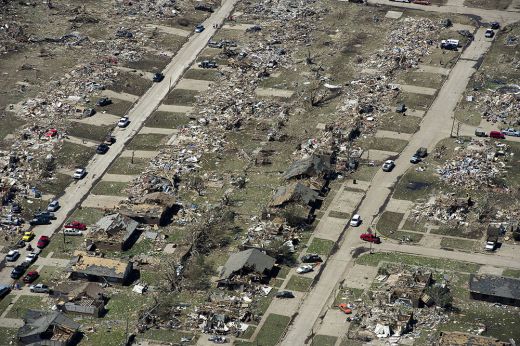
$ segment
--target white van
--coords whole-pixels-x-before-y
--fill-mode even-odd
[[[63,231],[64,235],[73,236],[79,236],[83,235],[83,232],[81,230],[69,228],[65,228]]]

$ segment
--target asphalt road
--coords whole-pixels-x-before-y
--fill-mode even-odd
[[[63,196],[59,200],[61,207],[55,214],[57,218],[49,225],[37,226],[33,229],[36,235],[31,244],[35,249],[38,238],[42,235],[50,236],[60,230],[66,219],[89,193],[93,186],[107,170],[110,165],[122,152],[127,144],[139,131],[148,117],[152,114],[166,95],[178,82],[187,68],[192,64],[214,34],[217,29],[213,28],[213,24],[222,25],[224,21],[231,13],[238,0],[224,0],[222,4],[203,24],[206,29],[201,33],[194,33],[172,59],[163,72],[166,78],[160,83],[155,83],[136,103],[128,113],[131,123],[123,130],[114,131],[116,141],[105,155],[96,155],[89,163],[86,168],[88,173],[85,178],[77,182],[72,182],[66,189]],[[20,257],[16,263],[9,263],[7,267],[0,271],[0,283],[4,284],[12,282],[10,276],[11,266],[23,261],[27,252],[22,248]],[[50,241],[62,241],[54,239]]]

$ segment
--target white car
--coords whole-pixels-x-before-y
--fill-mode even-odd
[[[74,179],[79,179],[77,180],[84,178],[86,174],[86,172],[85,168],[79,168],[75,169],[73,176]]]
[[[49,292],[49,288],[47,285],[41,284],[37,284],[35,285],[31,285],[29,288],[31,292],[38,293],[47,293]]]
[[[359,214],[355,214],[352,218],[350,222],[350,224],[352,227],[356,227],[360,225],[361,223],[361,218]]]
[[[388,172],[392,171],[395,166],[395,162],[392,160],[387,160],[383,165],[382,169],[384,170],[382,171]]]
[[[20,255],[19,251],[17,250],[12,250],[10,251],[9,251],[5,258],[6,258],[6,261],[11,262],[13,262],[17,260]]]
[[[60,208],[60,204],[59,204],[58,200],[54,200],[50,202],[47,208],[47,211],[51,212],[55,212],[56,211]]]
[[[25,262],[31,263],[35,262],[38,257],[38,254],[36,252],[32,252],[28,254],[25,259]]]
[[[117,126],[121,128],[125,128],[130,122],[128,117],[123,117],[118,121]]]
[[[301,265],[303,266],[298,267],[296,271],[297,273],[302,274],[307,273],[313,271],[313,267],[310,265]]]

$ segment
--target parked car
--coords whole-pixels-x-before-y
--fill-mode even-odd
[[[64,226],[65,229],[73,229],[82,230],[86,230],[87,228],[86,224],[82,223],[78,221],[72,221]]]
[[[387,160],[383,165],[382,169],[384,170],[382,171],[388,172],[392,171],[395,166],[395,162],[392,160]]]
[[[31,292],[36,293],[48,293],[50,292],[50,288],[46,285],[42,284],[37,284],[35,285],[31,285],[29,288]]]
[[[499,139],[505,139],[505,135],[499,131],[492,131],[489,133],[489,137]]]
[[[26,266],[24,265],[19,265],[15,267],[14,267],[10,274],[10,277],[13,279],[18,279],[22,276],[26,269]]]
[[[43,217],[51,219],[56,219],[55,214],[53,212],[46,210],[48,211],[40,211],[34,214],[34,217]]]
[[[49,244],[50,240],[51,239],[47,236],[41,236],[38,241],[37,243],[37,247],[41,249],[45,247]]]
[[[457,50],[459,46],[459,40],[453,39],[448,39],[446,40],[442,40],[440,45],[441,49],[452,50]]]
[[[2,298],[6,296],[11,290],[10,286],[6,285],[0,285],[0,298]]]
[[[164,75],[163,74],[158,72],[159,73],[155,73],[152,79],[154,83],[155,82],[158,83],[162,81],[164,79]]]
[[[296,270],[297,273],[302,274],[307,273],[313,271],[313,267],[310,265],[303,265],[299,267]]]
[[[216,62],[208,60],[203,60],[197,65],[201,68],[207,69],[212,68],[217,68],[217,66]]]
[[[10,251],[9,251],[5,258],[7,262],[13,262],[17,260],[19,258],[20,254],[18,250],[12,250]]]
[[[58,200],[54,200],[50,202],[47,208],[47,211],[52,212],[53,212],[57,211],[60,207],[59,201]]]
[[[18,248],[24,248],[26,245],[26,243],[22,240],[20,240],[14,245]]]
[[[41,215],[37,215],[39,216],[36,216],[32,219],[29,222],[29,224],[34,226],[37,225],[43,225],[50,224],[51,222],[51,218]]]
[[[64,235],[71,236],[79,236],[83,235],[83,232],[81,230],[77,229],[69,228],[65,228],[63,231]]]
[[[513,128],[507,128],[509,129],[501,130],[502,134],[509,136],[511,136],[520,137],[520,131],[516,130]]]
[[[425,158],[428,155],[427,148],[423,147],[421,147],[416,151],[415,155],[421,158]]]
[[[488,38],[490,38],[494,37],[494,30],[490,29],[487,29],[485,33],[485,37]]]
[[[34,281],[38,278],[39,274],[37,271],[30,271],[24,276],[23,281],[23,282],[28,283],[30,283]]]
[[[360,235],[360,239],[361,239],[364,241],[371,242],[376,244],[380,244],[381,242],[379,237],[373,234],[369,233],[364,233]]]
[[[125,116],[125,117],[120,118],[120,119],[117,124],[118,127],[123,128],[124,128],[128,126],[130,122],[129,118]]]
[[[487,135],[485,131],[481,128],[476,128],[475,131],[475,136],[480,137],[486,137]]]
[[[32,263],[36,261],[38,257],[38,253],[34,252],[32,252],[28,254],[25,259],[25,262],[30,263]]]
[[[493,22],[491,22],[490,25],[491,29],[492,29],[496,30],[500,28],[500,23],[495,21]]]
[[[289,291],[281,291],[276,293],[276,298],[293,298],[295,297],[293,293]]]
[[[14,215],[10,213],[0,220],[0,223],[5,225],[18,226],[22,224],[22,219],[14,216]]]
[[[227,339],[223,336],[215,335],[208,338],[208,341],[212,341],[214,343],[219,344],[223,344],[227,342]]]
[[[497,248],[498,240],[498,236],[496,235],[489,235],[487,238],[485,245],[485,250],[488,251],[493,251]]]
[[[204,31],[205,29],[205,28],[202,24],[198,24],[197,26],[196,24],[195,31],[196,33],[200,33]]]
[[[87,173],[85,168],[76,168],[74,172],[73,177],[74,179],[78,179],[78,180],[82,179],[86,176],[86,172]]]
[[[106,97],[102,97],[104,98],[100,98],[97,102],[96,105],[100,107],[108,106],[108,105],[112,104],[112,100]]]
[[[358,227],[361,223],[362,222],[361,218],[359,214],[355,214],[350,221],[350,226],[354,227]]]
[[[350,314],[352,313],[352,309],[348,307],[348,304],[344,303],[342,303],[338,305],[338,308],[343,312],[346,314]]]
[[[322,258],[319,255],[315,254],[307,254],[301,257],[301,262],[306,263],[310,263],[323,262]]]
[[[103,143],[100,143],[96,149],[96,153],[99,154],[104,154],[109,150],[109,146],[107,144]]]
[[[116,142],[116,138],[112,135],[107,135],[105,138],[105,139],[103,143],[109,146],[115,143]]]
[[[410,158],[410,162],[414,164],[416,164],[422,161],[422,160],[419,156],[415,155],[414,155]]]
[[[22,241],[27,242],[31,241],[34,238],[35,234],[31,231],[28,231],[24,232],[24,234],[22,238]]]

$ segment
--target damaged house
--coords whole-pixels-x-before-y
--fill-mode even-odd
[[[81,279],[91,281],[104,281],[123,284],[127,283],[132,269],[131,263],[105,258],[93,256],[89,256],[84,252],[76,251],[68,265],[66,271],[70,273],[70,277],[72,280]]]
[[[504,342],[492,337],[488,337],[479,335],[474,335],[466,333],[460,332],[441,332],[440,339],[438,345],[441,346],[499,346],[511,346],[512,344],[508,342]]]
[[[520,306],[520,280],[512,278],[490,275],[479,275],[471,274],[469,280],[469,286],[470,296],[472,299],[515,306]]]
[[[393,304],[397,302],[415,308],[420,308],[433,303],[430,297],[424,293],[426,289],[432,282],[432,273],[428,271],[424,272],[418,270],[412,273],[406,272],[391,274],[387,280],[387,284],[392,286],[389,296],[389,302]]]
[[[60,312],[56,311],[41,311],[28,309],[23,319],[24,325],[20,327],[17,333],[18,345],[29,345],[38,346],[42,345],[57,346],[66,346],[74,343],[79,335],[79,330],[80,324],[70,319]]]
[[[218,282],[218,286],[226,286],[241,285],[245,283],[240,280],[240,277],[247,275],[253,274],[255,281],[263,281],[271,276],[271,272],[275,264],[275,259],[269,256],[257,249],[253,248],[236,253],[231,255],[225,264],[221,272],[220,278]]]
[[[69,312],[85,314],[99,317],[104,313],[107,300],[104,290],[98,283],[87,283],[78,290],[73,291],[69,293],[67,302],[61,301],[57,304],[58,309],[65,312]]]
[[[319,193],[299,182],[295,182],[290,184],[290,185],[278,187],[273,196],[269,205],[271,207],[281,207],[289,203],[297,203],[303,206],[314,206],[315,203],[319,196]]]
[[[168,223],[172,216],[178,208],[175,202],[176,202],[175,198],[171,195],[163,192],[153,192],[144,196],[141,200],[136,203],[128,204],[129,203],[120,204],[119,213],[140,223],[147,224],[164,226]]]
[[[86,241],[88,246],[93,246],[97,249],[101,250],[118,251],[123,251],[129,249],[138,238],[138,232],[137,227],[139,223],[132,219],[119,213],[115,213],[103,217],[93,226],[92,230],[88,233]]]
[[[283,177],[284,179],[289,180],[306,179],[306,183],[314,190],[321,191],[326,187],[329,174],[333,171],[331,167],[331,159],[330,155],[321,155],[313,154],[306,158],[296,161],[284,172]]]

